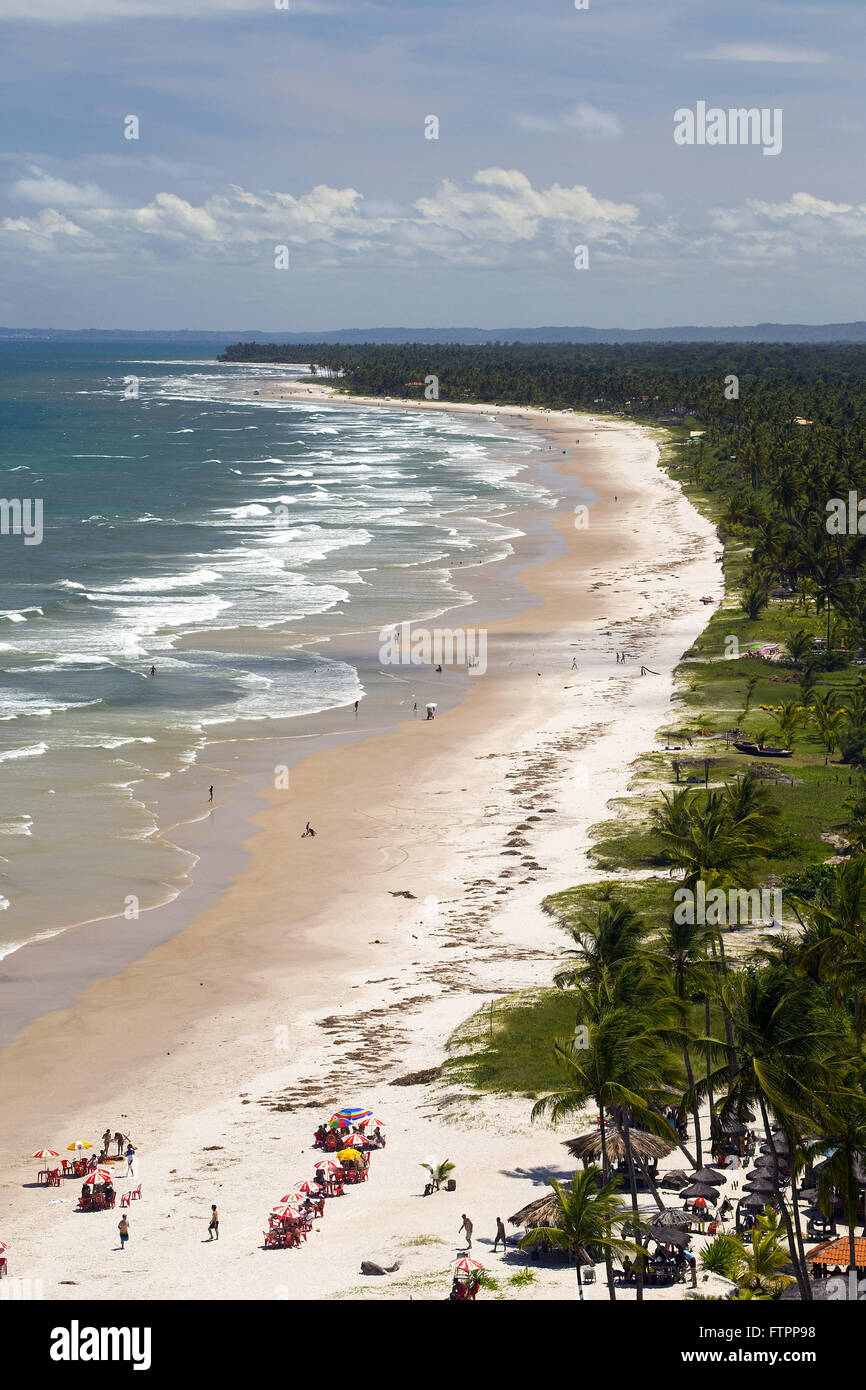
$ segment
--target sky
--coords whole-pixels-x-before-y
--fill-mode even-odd
[[[581,325],[629,328],[685,324],[820,323],[865,319],[866,209],[863,175],[866,126],[866,9],[861,0],[727,0],[578,0],[465,0],[0,0],[0,324],[17,327],[314,330],[396,325],[413,327]],[[765,112],[758,143],[740,143],[728,110]]]

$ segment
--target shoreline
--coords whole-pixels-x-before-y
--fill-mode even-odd
[[[162,1231],[167,1207],[183,1220],[214,1191],[233,1212],[235,1253],[248,1254],[249,1297],[337,1297],[356,1281],[355,1238],[368,1258],[382,1251],[381,1216],[387,1191],[390,1236],[430,1218],[417,1215],[417,1163],[438,1145],[451,1147],[479,1210],[489,1187],[497,1209],[512,1199],[500,1192],[505,1167],[519,1207],[530,1195],[524,1173],[555,1157],[558,1140],[538,1126],[527,1135],[527,1102],[498,1108],[515,1113],[504,1136],[484,1122],[484,1153],[475,1128],[463,1133],[449,1104],[388,1085],[402,1072],[434,1064],[449,1032],[484,999],[548,980],[562,935],[541,909],[540,899],[584,877],[588,827],[601,818],[632,757],[650,741],[669,704],[673,668],[707,621],[699,594],[719,591],[714,531],[657,465],[657,450],[643,427],[508,408],[558,441],[557,467],[598,493],[587,530],[578,531],[569,515],[551,514],[563,553],[521,570],[518,577],[540,605],[490,624],[491,667],[458,704],[430,723],[413,723],[305,757],[292,772],[290,806],[272,791],[245,846],[246,867],[186,929],[120,972],[88,986],[76,1007],[33,1023],[9,1049],[2,1088],[7,1120],[3,1169],[8,1183],[21,1184],[21,1134],[58,1146],[56,1103],[39,1098],[37,1076],[51,1075],[51,1092],[64,1095],[65,1124],[96,1134],[110,1113],[124,1119],[141,1150],[146,1185],[160,1200],[135,1212],[144,1233]],[[262,1214],[288,1179],[307,1175],[311,1107],[359,1100],[374,1106],[393,1126],[374,1181],[350,1196],[286,1272],[291,1291],[274,1294],[273,1267],[256,1245]],[[43,1278],[48,1297],[70,1296],[58,1287],[68,1242],[89,1278],[76,1296],[106,1297],[107,1278],[95,1253],[82,1252],[75,1221],[54,1221],[50,1243],[43,1231],[41,1194],[20,1188],[12,1221],[16,1272]],[[181,1297],[184,1276],[208,1297],[225,1297],[226,1282],[202,1267],[194,1246],[183,1276],[128,1266],[123,1297]],[[612,648],[623,645],[663,673],[646,681],[613,663]],[[195,1166],[190,1154],[225,1138],[214,1172],[171,1180]],[[520,819],[531,843],[518,870],[501,847]],[[99,1050],[98,1081],[64,1049],[70,1033],[82,1055]],[[290,829],[300,816],[318,826],[316,841],[301,841]],[[568,440],[577,426],[596,435],[576,452]],[[481,1120],[491,1098],[473,1097],[468,1114]],[[231,1135],[243,1124],[242,1155],[232,1153]],[[335,1262],[334,1227],[350,1259]],[[266,1104],[281,1095],[279,1118]]]
[[[71,1008],[89,984],[120,971],[185,928],[187,922],[217,899],[249,860],[245,847],[275,766],[293,766],[316,751],[391,732],[412,716],[405,700],[397,701],[377,662],[378,628],[358,629],[334,636],[304,638],[297,646],[352,664],[369,684],[362,701],[362,724],[346,704],[268,721],[248,721],[258,731],[244,737],[239,719],[224,737],[211,732],[191,764],[165,781],[146,773],[134,780],[135,797],[158,821],[149,838],[178,853],[186,862],[184,872],[164,881],[165,897],[141,907],[133,933],[121,912],[98,913],[69,922],[12,949],[0,959],[0,985],[5,995],[0,1013],[0,1048],[10,1045],[25,1027],[60,1009]],[[550,510],[527,511],[518,507],[502,515],[503,523],[519,531],[510,541],[511,554],[452,570],[452,581],[473,569],[479,577],[467,602],[460,597],[431,616],[403,620],[422,627],[425,623],[477,626],[511,613],[530,612],[539,601],[518,579],[523,569],[557,554],[562,548],[549,523],[570,493],[583,499],[588,495],[575,479],[562,476],[553,462],[540,453],[528,453],[522,466],[527,481],[559,494]],[[413,668],[411,683],[423,701],[435,695],[441,713],[462,701],[473,683],[467,673],[454,667],[435,677],[428,670]],[[201,805],[202,788],[213,777],[219,786],[213,808]],[[186,640],[195,646],[195,632],[180,640],[175,650],[182,651]],[[511,417],[518,408],[507,408],[499,412]],[[391,680],[410,682],[402,672]],[[529,434],[533,422],[522,421]]]

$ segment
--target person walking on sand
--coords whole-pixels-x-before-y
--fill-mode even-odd
[[[354,713],[357,715],[359,708],[359,701],[355,699],[354,706]]]
[[[496,1221],[497,1225],[496,1236],[493,1247],[495,1253],[501,1239],[504,1253],[507,1248],[507,1238],[505,1228],[501,1218],[497,1216]]]
[[[212,1214],[208,1229],[211,1241],[215,1238],[219,1240],[219,1216],[217,1206],[212,1203]]]
[[[107,1156],[112,1136],[110,1128],[107,1128],[102,1137],[102,1151]]]
[[[126,1176],[130,1177],[134,1176],[134,1166],[135,1148],[130,1141],[127,1145],[126,1152],[126,1157],[127,1165]]]
[[[458,1232],[465,1232],[466,1236],[466,1245],[467,1249],[472,1249],[472,1243],[473,1223],[465,1213],[462,1216],[462,1222]]]
[[[573,657],[571,670],[575,670],[579,669],[576,657]]]
[[[120,1248],[122,1252],[125,1252],[127,1242],[129,1238],[129,1222],[128,1217],[124,1214],[121,1218],[118,1224],[118,1229],[121,1243]]]

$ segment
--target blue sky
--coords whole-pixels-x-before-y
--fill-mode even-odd
[[[822,4],[765,0],[708,6],[701,0],[591,0],[583,11],[566,0],[290,0],[286,11],[269,0],[0,0],[3,130],[0,171],[0,323],[19,326],[313,329],[400,324],[412,326],[582,324],[631,327],[685,323],[820,322],[866,318],[863,289],[866,218],[863,169],[866,9],[859,0]],[[753,145],[676,145],[674,111],[717,106],[782,110],[782,150],[774,157]],[[139,139],[124,139],[124,117],[138,117]],[[278,245],[289,247],[289,270],[274,268]],[[425,139],[425,117],[438,117],[439,139]],[[588,269],[574,269],[577,245],[588,247]]]

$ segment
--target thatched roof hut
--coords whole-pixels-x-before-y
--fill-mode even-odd
[[[665,1140],[649,1132],[633,1128],[630,1132],[630,1141],[633,1154],[640,1159],[659,1159],[665,1157],[674,1150],[677,1144]],[[564,1142],[564,1146],[573,1157],[582,1160],[601,1158],[602,1148],[600,1131],[593,1131]],[[608,1158],[617,1161],[626,1157],[626,1152],[623,1138],[618,1131],[608,1131],[605,1136]]]

